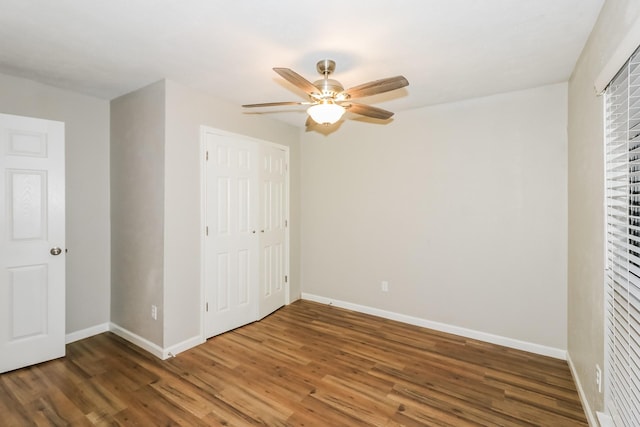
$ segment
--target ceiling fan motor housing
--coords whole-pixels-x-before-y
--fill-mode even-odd
[[[336,80],[327,77],[334,72],[336,65],[335,61],[328,59],[317,61],[316,67],[318,72],[324,76],[323,79],[315,81],[313,85],[318,88],[322,99],[329,99],[338,100],[335,96],[344,91],[344,87]],[[343,100],[347,98],[344,97],[339,97]]]
[[[319,90],[320,94],[324,97],[329,97],[333,98],[339,93],[343,92],[344,90],[343,86],[337,80],[331,79],[322,79],[316,81],[313,83]]]

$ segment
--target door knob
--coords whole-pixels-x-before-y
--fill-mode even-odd
[[[56,256],[60,254],[61,254],[62,251],[61,248],[57,247],[55,247],[50,250],[50,254]]]

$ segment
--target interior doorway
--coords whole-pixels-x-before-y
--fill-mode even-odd
[[[65,150],[64,123],[54,121],[4,114],[0,114],[0,373],[65,356],[65,171],[64,156]]]

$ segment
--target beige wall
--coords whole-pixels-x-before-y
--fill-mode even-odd
[[[244,114],[241,108],[171,81],[166,81],[166,110],[165,205],[165,310],[166,314],[165,345],[169,347],[201,334],[200,290],[200,211],[201,207],[200,180],[200,126],[204,125],[215,128],[281,144],[290,147],[291,215],[290,225],[291,243],[291,300],[297,299],[300,294],[299,250],[300,232],[300,216],[299,212],[300,194],[299,130],[288,125],[255,115]]]
[[[603,408],[603,394],[598,392],[595,381],[595,366],[604,367],[604,233],[603,98],[595,95],[594,82],[613,52],[631,29],[633,24],[640,14],[640,2],[628,0],[609,0],[604,5],[599,18],[572,75],[569,85],[569,166],[568,184],[569,188],[568,271],[568,353],[577,374],[577,380],[585,398],[590,415]]]
[[[109,102],[40,84],[26,79],[0,75],[0,112],[60,121],[65,122],[66,142],[66,243],[68,251],[66,255],[66,330],[67,334],[106,324],[109,320],[110,266],[109,176]]]
[[[567,116],[567,84],[557,85],[397,113],[392,124],[378,125],[347,121],[334,133],[325,136],[312,131],[302,136],[302,268],[303,292],[562,350],[566,350]],[[389,281],[389,293],[380,292],[382,280]]]
[[[198,343],[201,338],[202,314],[200,248],[201,231],[200,154],[200,126],[205,125],[289,146],[291,151],[292,212],[291,221],[292,259],[291,278],[292,300],[300,295],[299,252],[299,165],[298,130],[285,124],[258,117],[244,115],[240,108],[170,81],[161,81],[115,100],[111,103],[112,167],[112,297],[111,314],[113,323],[131,333],[158,346],[163,351],[175,352]],[[150,319],[151,304],[158,305],[158,321]]]
[[[162,81],[111,101],[111,215],[112,227],[111,242],[112,246],[111,265],[111,322],[129,332],[137,335],[160,347],[164,346],[163,337],[164,313],[163,308],[164,232],[165,132],[165,89]],[[159,308],[157,321],[151,318],[151,305],[155,305]]]

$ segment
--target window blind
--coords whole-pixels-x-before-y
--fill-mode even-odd
[[[606,410],[611,416],[615,426],[640,426],[640,53],[636,51],[610,84],[605,92],[606,174],[607,236],[607,269],[605,289],[606,319],[605,337],[606,349],[606,393],[605,398]]]

